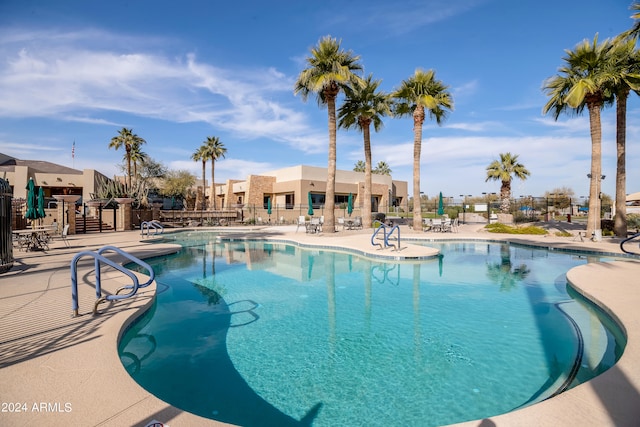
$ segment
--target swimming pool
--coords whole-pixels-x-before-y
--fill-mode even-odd
[[[342,253],[305,249],[283,243],[251,241],[216,241],[215,236],[201,233],[179,233],[185,248],[178,254],[148,261],[157,273],[158,295],[155,306],[127,331],[120,344],[121,360],[134,379],[153,394],[179,408],[209,418],[244,426],[285,425],[441,425],[496,415],[547,398],[563,388],[583,382],[612,366],[623,350],[624,340],[607,318],[580,298],[573,299],[567,292],[564,274],[572,267],[601,258],[505,244],[457,242],[438,245],[444,256],[420,262],[390,263]]]

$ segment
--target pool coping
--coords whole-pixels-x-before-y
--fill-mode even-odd
[[[39,354],[28,355],[16,363],[3,364],[0,370],[0,380],[5,386],[0,392],[1,402],[21,401],[38,402],[61,403],[70,402],[74,406],[72,412],[54,412],[0,413],[0,424],[22,426],[44,423],[48,425],[98,425],[103,426],[144,425],[153,419],[172,426],[226,425],[186,413],[162,401],[139,387],[126,373],[117,354],[118,339],[128,325],[148,308],[154,299],[145,294],[135,300],[136,305],[116,310],[111,308],[103,319],[94,318],[95,328],[82,340]],[[616,319],[627,334],[627,346],[619,362],[611,369],[594,379],[549,400],[518,410],[486,419],[455,424],[459,426],[494,425],[608,425],[615,426],[636,425],[640,415],[640,373],[634,367],[640,365],[640,314],[636,313],[640,302],[640,290],[633,287],[640,270],[640,262],[632,260],[582,265],[569,271],[567,278],[576,291],[597,304]],[[22,325],[43,329],[43,337],[61,310],[68,313],[70,298],[63,288],[68,285],[68,262],[78,250],[113,244],[144,258],[158,255],[158,247],[141,240],[139,232],[120,232],[95,236],[72,236],[73,248],[67,251],[62,244],[54,244],[49,254],[15,253],[24,271],[0,275],[0,310],[6,325],[22,330]],[[291,229],[273,234],[274,241],[295,242],[306,247],[345,248],[340,240],[343,236],[350,242],[348,248],[364,253],[370,251],[367,233],[356,233],[340,236],[312,237],[295,233]],[[525,239],[520,237],[478,235],[474,232],[426,239],[433,241],[478,240],[504,242],[561,249],[578,250],[576,244],[556,239]],[[605,245],[588,244],[582,245],[589,253],[621,256],[612,250],[601,251]],[[10,344],[17,345],[29,340],[29,333],[18,331],[11,332],[17,337]],[[96,393],[100,396],[114,394],[120,399],[103,399],[100,405],[95,405]],[[268,234],[264,229],[244,230],[245,235]],[[53,314],[43,315],[42,306],[55,308]],[[425,235],[408,233],[407,241]],[[110,286],[115,286],[119,280],[110,277]],[[35,319],[39,321],[25,323],[24,319]]]

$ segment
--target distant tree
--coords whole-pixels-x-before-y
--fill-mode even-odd
[[[194,175],[185,170],[169,170],[162,181],[162,184],[160,190],[161,195],[167,197],[171,197],[183,200],[187,197],[189,189],[195,185],[196,179]]]
[[[130,155],[131,162],[133,166],[133,176],[137,181],[138,177],[138,166],[142,167],[148,157],[148,155],[141,150],[141,144],[135,141],[131,148]]]
[[[424,71],[417,69],[413,76],[402,82],[399,89],[394,92],[393,96],[396,102],[394,106],[394,115],[400,117],[409,116],[413,117],[414,142],[413,165],[413,230],[422,230],[422,215],[420,201],[420,169],[422,134],[422,129],[425,117],[425,111],[440,125],[446,117],[449,111],[453,110],[453,99],[446,85],[435,78],[435,70]]]
[[[132,129],[128,129],[123,127],[117,136],[112,138],[108,147],[117,150],[123,147],[125,150],[125,155],[127,166],[127,186],[131,189],[131,152],[134,145],[140,145],[146,143],[144,139],[133,133]]]
[[[390,167],[387,163],[383,161],[379,161],[374,170],[373,169],[373,173],[380,175],[384,175],[391,176],[392,172],[392,171]]]
[[[325,199],[325,225],[323,229],[330,233],[335,232],[335,189],[336,167],[336,99],[341,90],[346,87],[362,85],[362,79],[353,72],[362,70],[362,66],[357,62],[361,59],[350,51],[344,51],[340,46],[341,42],[330,36],[324,36],[311,51],[311,56],[305,58],[308,66],[299,75],[294,87],[294,94],[300,94],[305,102],[312,93],[316,98],[319,106],[327,106],[329,134],[327,180]]]
[[[364,227],[370,227],[372,223],[371,201],[372,187],[372,170],[370,128],[372,124],[375,132],[379,131],[383,126],[382,117],[391,115],[390,102],[390,96],[378,90],[381,80],[374,80],[371,74],[364,79],[364,86],[345,87],[345,101],[338,111],[338,126],[346,129],[355,128],[363,132],[365,164],[365,181],[362,208],[362,220]]]
[[[358,160],[354,166],[353,171],[358,172],[365,172],[366,165],[364,161],[360,160]]]
[[[523,164],[518,162],[518,155],[513,155],[508,152],[500,155],[500,160],[495,160],[486,168],[487,174],[485,182],[490,180],[501,181],[501,189],[500,193],[501,201],[501,213],[510,213],[511,183],[513,176],[522,180],[526,180],[530,173]]]

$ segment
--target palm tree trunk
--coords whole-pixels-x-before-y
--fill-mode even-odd
[[[211,189],[210,193],[211,201],[210,205],[214,211],[215,209],[216,211],[216,204],[215,183],[214,179],[215,173],[215,158],[212,157],[211,160],[212,164],[211,169]]]
[[[614,232],[617,237],[626,237],[628,231],[626,213],[626,115],[628,91],[625,93],[618,94],[616,104],[616,138],[617,158],[615,208],[614,227]]]
[[[421,106],[417,106],[413,114],[414,120],[414,143],[413,166],[413,227],[414,231],[422,231],[422,217],[420,191],[420,168],[421,152],[422,126],[424,119],[424,108]]]
[[[589,112],[591,140],[592,144],[591,163],[591,171],[589,199],[589,210],[587,220],[587,236],[592,236],[596,230],[601,230],[600,217],[601,213],[600,208],[600,194],[599,196],[601,181],[601,128],[600,105],[592,102],[587,102]]]
[[[131,191],[131,146],[126,144],[125,148],[126,152],[127,164],[127,191]]]
[[[372,191],[372,162],[371,157],[370,134],[370,121],[367,126],[363,126],[364,147],[365,163],[365,178],[363,198],[364,199],[362,203],[363,228],[367,228],[371,227],[372,223],[371,197]]]
[[[501,188],[501,212],[504,214],[508,214],[510,210],[510,196],[511,190],[510,185],[510,181],[502,181]]]
[[[335,96],[328,95],[327,99],[328,113],[329,140],[327,180],[325,195],[325,207],[324,211],[325,221],[325,225],[322,232],[335,233],[335,188],[336,166],[336,119]]]

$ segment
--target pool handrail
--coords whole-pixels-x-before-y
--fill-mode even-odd
[[[636,234],[626,238],[620,242],[620,249],[625,253],[635,255],[640,255],[640,252],[636,252],[625,249],[624,246],[627,243],[638,238],[640,238],[640,233],[636,233]]]
[[[374,246],[379,246],[382,250],[384,246],[380,243],[375,241],[375,239],[378,233],[382,230],[383,232],[383,242],[386,241],[386,226],[382,223],[373,233],[371,239],[371,244]]]
[[[373,232],[371,239],[371,244],[374,246],[378,246],[382,249],[386,248],[390,246],[394,247],[397,252],[400,248],[400,229],[398,225],[392,226],[388,226],[382,222],[379,227]],[[383,238],[384,246],[376,241],[375,243],[375,238],[382,229],[383,234]],[[389,243],[389,238],[397,229],[397,247],[394,243]],[[387,232],[388,228],[390,230]]]
[[[160,222],[156,220],[151,220],[153,221],[143,221],[140,226],[141,231],[141,235],[144,236],[145,234],[145,228],[146,230],[146,236],[150,235],[150,229],[153,228],[154,230],[154,235],[157,234],[162,234],[164,231],[164,227]]]
[[[104,301],[111,301],[129,298],[135,295],[139,288],[143,288],[150,285],[155,279],[155,273],[150,265],[117,247],[107,245],[95,251],[82,251],[75,255],[71,262],[72,311],[72,317],[77,317],[79,308],[78,297],[77,272],[77,263],[81,258],[86,256],[94,258],[96,285],[96,300],[94,307],[93,314],[97,314],[97,308],[100,303]],[[102,296],[101,285],[101,263],[108,265],[128,276],[132,279],[133,284],[119,288],[114,295]],[[149,278],[145,283],[140,284],[137,276],[133,272],[122,265],[111,260],[102,255],[105,251],[113,251],[149,271]],[[119,291],[125,289],[130,289],[130,293],[119,295]]]
[[[394,247],[396,251],[400,250],[400,229],[398,225],[396,225],[390,228],[392,229],[387,233],[385,233],[385,247],[392,246]],[[397,229],[397,246],[391,243],[389,243],[389,238]]]

